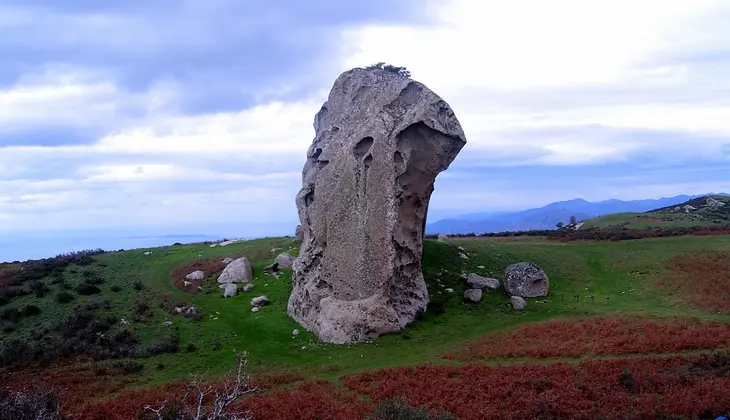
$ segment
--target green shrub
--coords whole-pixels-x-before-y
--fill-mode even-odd
[[[81,284],[75,288],[76,292],[81,295],[90,295],[97,294],[101,293],[101,290],[96,286],[91,284],[85,283]]]
[[[37,315],[41,313],[41,309],[38,307],[34,305],[27,305],[23,308],[22,312],[22,316],[32,316]]]
[[[121,291],[121,287],[117,285],[112,285],[110,289],[111,291],[116,293]]]
[[[22,316],[22,314],[18,309],[14,308],[11,308],[7,309],[3,310],[5,311],[0,312],[0,319],[12,322],[16,322],[19,321]]]
[[[66,291],[60,291],[56,296],[56,301],[63,304],[68,303],[74,300],[74,295]]]

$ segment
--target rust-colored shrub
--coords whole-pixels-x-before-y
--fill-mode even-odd
[[[671,293],[681,302],[697,308],[718,313],[726,314],[730,313],[730,300],[726,297],[730,296],[730,252],[712,251],[681,254],[671,258],[666,265],[671,272],[662,276],[657,280],[658,287]]]

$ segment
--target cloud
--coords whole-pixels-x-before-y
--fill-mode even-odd
[[[95,2],[89,1],[4,0],[0,6],[0,54],[8,58],[0,68],[0,231],[218,224],[225,226],[275,226],[288,233],[298,222],[293,198],[300,187],[304,154],[314,136],[313,119],[337,74],[349,68],[384,61],[407,66],[415,77],[444,97],[453,107],[466,132],[468,143],[451,167],[438,178],[428,217],[494,209],[539,205],[561,199],[641,198],[666,194],[728,190],[722,174],[730,168],[730,100],[730,38],[724,30],[730,20],[730,5],[723,1],[582,2],[575,0],[506,2],[466,0],[339,2],[332,0],[304,3],[292,0],[274,4],[221,0]]]

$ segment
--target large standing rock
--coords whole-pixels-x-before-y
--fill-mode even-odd
[[[253,279],[253,273],[251,263],[245,256],[229,263],[220,275],[217,281],[222,284],[229,283],[237,283],[248,282]]]
[[[504,284],[505,291],[511,296],[530,297],[547,296],[549,287],[549,281],[548,277],[542,269],[536,264],[529,262],[521,262],[508,266],[505,271]]]
[[[295,240],[298,242],[302,242],[303,240],[303,233],[302,226],[298,224],[295,230]]]
[[[303,171],[303,186],[295,199],[304,236],[301,251],[294,264],[293,289],[288,304],[288,313],[297,321],[324,341],[335,343],[357,342],[401,329],[426,309],[429,298],[421,270],[421,258],[427,209],[436,176],[447,168],[467,142],[459,122],[448,104],[422,84],[388,71],[357,68],[341,74],[335,82],[328,99],[314,118],[316,136],[308,151]]]
[[[224,297],[231,297],[236,296],[237,292],[238,294],[238,289],[236,284],[232,283],[227,283],[225,286],[223,294]]]

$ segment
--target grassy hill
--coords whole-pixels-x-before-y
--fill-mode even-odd
[[[656,209],[641,213],[621,213],[608,215],[586,220],[580,228],[597,228],[624,227],[632,229],[665,228],[714,227],[730,226],[730,197],[718,195],[694,198],[680,204]]]
[[[726,341],[685,345],[672,344],[676,333],[659,338],[671,344],[632,351],[634,356],[664,352],[671,355],[692,355],[705,350],[730,346],[730,307],[722,293],[730,294],[730,236],[695,237],[687,236],[638,241],[561,243],[532,238],[496,239],[460,239],[449,243],[427,240],[424,252],[424,274],[433,300],[423,318],[399,333],[387,335],[368,343],[340,346],[321,343],[286,315],[286,303],[291,286],[291,270],[286,270],[278,280],[261,271],[282,249],[296,255],[298,250],[292,238],[261,239],[214,248],[201,244],[105,253],[87,257],[71,255],[60,263],[42,262],[2,267],[0,303],[0,358],[8,368],[18,358],[45,363],[45,369],[58,369],[57,357],[101,372],[115,366],[122,370],[123,382],[117,382],[112,391],[73,391],[89,397],[68,409],[87,414],[93,405],[111,399],[125,390],[144,389],[183,380],[192,372],[208,373],[213,379],[230,370],[235,350],[250,352],[252,373],[257,377],[292,374],[301,381],[321,380],[340,388],[345,378],[378,369],[421,365],[460,366],[468,349],[479,355],[480,341],[494,334],[509,334],[515,327],[540,328],[548,321],[591,319],[597,316],[633,316],[643,319],[667,320],[664,328],[676,324],[675,317],[719,323],[714,328],[728,328]],[[503,293],[487,295],[480,303],[464,303],[465,283],[458,278],[463,271],[501,278],[507,265],[521,261],[534,261],[550,275],[550,294],[547,298],[529,299],[526,311],[514,311]],[[178,288],[172,276],[195,265],[212,267],[222,258],[246,256],[252,260],[255,274],[253,291],[222,299],[215,283],[216,272],[209,272],[203,292],[189,293]],[[501,353],[477,361],[491,365],[523,363],[536,359],[528,353]],[[28,372],[38,372],[38,367],[20,367],[7,381],[31,381]],[[264,294],[272,301],[258,312],[251,312],[250,298]],[[201,311],[199,318],[176,314],[174,307],[192,305]],[[581,361],[556,350],[548,361]],[[460,259],[457,245],[469,250],[470,260]],[[91,359],[67,359],[79,353],[90,353]],[[725,340],[725,335],[714,333],[697,336]],[[142,404],[122,395],[120,404]],[[539,335],[547,344],[552,333]],[[717,269],[727,263],[728,271]],[[601,342],[590,337],[586,342]]]

